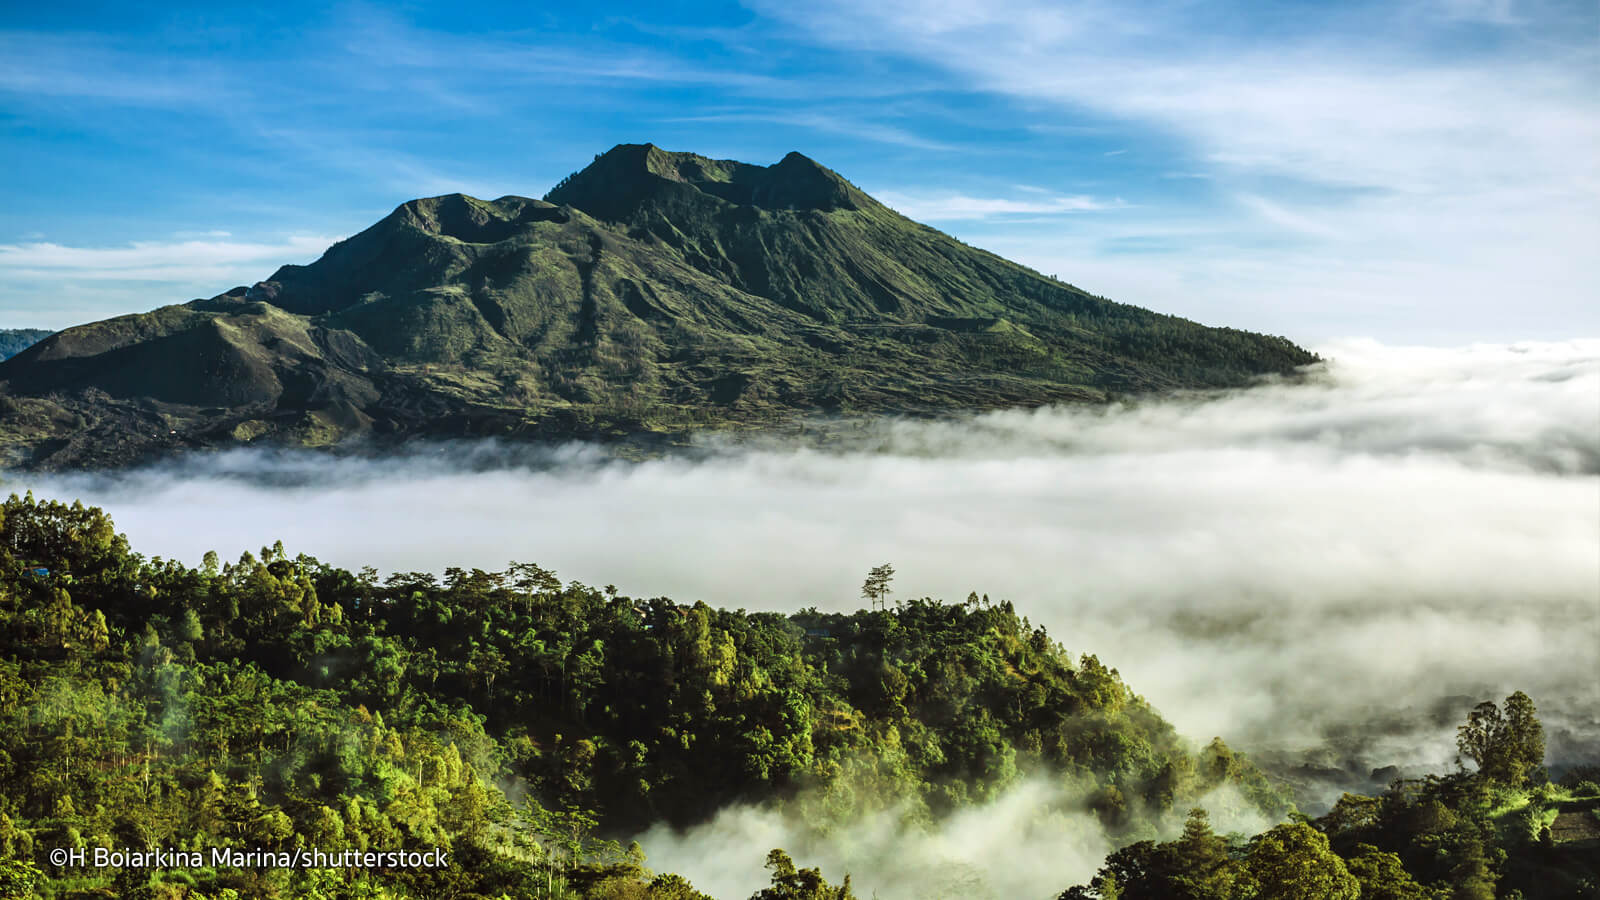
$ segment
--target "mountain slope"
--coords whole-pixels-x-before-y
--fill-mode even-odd
[[[208,299],[67,329],[0,365],[0,438],[11,461],[42,467],[116,465],[170,449],[262,440],[317,447],[356,437],[495,435],[534,437],[676,433],[702,426],[767,426],[807,412],[931,412],[1104,398],[1107,393],[1232,385],[1308,363],[1313,357],[1284,339],[1215,328],[1094,297],[902,217],[798,152],[766,167],[667,152],[648,144],[618,146],[557,186],[544,200],[508,196],[491,202],[456,194],[412,201],[307,266],[284,266],[265,281]]]

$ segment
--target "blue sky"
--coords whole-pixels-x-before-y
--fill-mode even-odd
[[[907,214],[1100,294],[1209,322],[1286,334],[1308,343],[1352,335],[1430,345],[1600,333],[1600,12],[1595,4],[1463,0],[1369,3],[940,3],[751,1],[558,6],[436,3],[250,6],[164,4],[160,9],[69,3],[0,10],[0,327],[59,326],[174,303],[264,278],[281,262],[305,263],[409,198],[449,192],[537,195],[611,145],[632,141],[767,164],[800,149]]]

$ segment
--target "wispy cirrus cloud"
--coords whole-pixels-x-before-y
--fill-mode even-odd
[[[1518,12],[1518,0],[1432,0],[1424,7],[1444,18],[1466,22],[1474,22],[1498,25],[1523,25],[1529,20]]]
[[[229,86],[226,69],[205,59],[197,59],[174,54],[153,54],[96,34],[54,34],[13,30],[0,32],[0,94],[30,100],[41,98],[80,98],[139,107],[188,107],[203,103],[216,103],[237,95]]]
[[[1102,211],[1122,208],[1128,205],[1119,198],[1105,200],[1086,195],[1057,195],[1032,192],[1024,199],[996,197],[977,197],[955,192],[907,192],[895,190],[874,191],[876,198],[907,217],[925,222],[987,220],[1022,215],[1033,216]]]
[[[274,242],[226,241],[227,232],[211,232],[203,239],[189,238],[171,241],[141,241],[118,247],[79,247],[44,241],[15,244],[0,244],[0,279],[12,276],[102,280],[185,281],[238,270],[244,265],[275,267],[286,262],[314,259],[339,238],[326,236],[296,235]]]
[[[1318,221],[1259,195],[1244,193],[1237,196],[1239,203],[1270,223],[1296,233],[1318,237],[1336,239],[1343,236],[1343,231]]]
[[[1198,156],[1226,168],[1286,174],[1316,181],[1400,189],[1421,189],[1483,180],[1526,179],[1507,160],[1565,163],[1551,174],[1598,170],[1595,161],[1575,159],[1575,150],[1600,136],[1592,78],[1593,51],[1548,45],[1486,53],[1426,53],[1427,34],[1407,44],[1372,37],[1374,29],[1390,23],[1378,15],[1326,24],[1309,17],[1305,27],[1279,34],[1231,34],[1215,11],[1157,2],[1137,6],[1015,0],[975,7],[897,2],[862,5],[833,0],[800,12],[757,0],[752,4],[825,42],[883,53],[910,55],[964,75],[969,87],[1153,124],[1189,138]],[[1448,9],[1501,4],[1447,4]]]
[[[60,328],[123,313],[145,310],[199,296],[212,296],[239,284],[249,284],[267,277],[282,264],[311,262],[339,238],[328,236],[294,235],[274,240],[233,240],[225,233],[212,233],[160,241],[141,241],[118,246],[76,246],[46,241],[0,244],[0,327],[34,326]]]
[[[448,86],[468,94],[510,93],[530,83],[546,86],[562,84],[653,85],[699,85],[713,87],[722,94],[815,99],[880,93],[880,87],[841,77],[792,78],[767,65],[727,66],[714,59],[697,59],[651,45],[622,39],[628,30],[598,29],[580,40],[546,41],[537,29],[509,29],[492,33],[459,33],[419,27],[392,12],[372,7],[351,7],[340,18],[336,33],[345,37],[330,41],[340,54],[369,68],[369,77],[387,82],[394,73],[411,72],[411,77],[428,77],[436,87]],[[905,91],[904,84],[890,87],[891,94]]]
[[[1600,21],[1592,7],[1500,2],[1436,2],[1302,10],[1294,20],[1266,18],[1245,10],[1156,2],[1136,5],[1012,0],[989,5],[821,2],[799,11],[763,0],[753,7],[827,46],[914,59],[963,79],[967,87],[1028,105],[1039,129],[1085,121],[1177,147],[1163,168],[1212,187],[1210,234],[1171,255],[1170,291],[1129,293],[1150,280],[1121,268],[1101,285],[1120,297],[1207,318],[1252,321],[1290,330],[1301,310],[1284,307],[1284,299],[1358,307],[1422,295],[1451,296],[1448,320],[1550,336],[1600,327],[1593,287],[1600,279],[1591,247],[1600,244],[1600,95],[1594,91],[1596,54],[1590,39]],[[1024,247],[1051,269],[1068,273],[1100,268],[1094,239],[1064,235],[1050,251],[1036,234],[990,236],[987,245],[1002,252]],[[1193,223],[1198,207],[1176,210],[1135,198],[1155,230],[1171,215]],[[1431,323],[1418,318],[1410,339],[1425,339]],[[1506,296],[1519,295],[1518,315],[1504,314]],[[1240,266],[1252,270],[1245,282],[1234,278]]]
[[[880,118],[861,116],[835,109],[803,111],[721,112],[694,116],[670,117],[667,121],[679,123],[768,123],[811,131],[840,135],[873,142],[934,151],[953,151],[959,148],[950,143],[927,138],[910,129],[889,123]]]

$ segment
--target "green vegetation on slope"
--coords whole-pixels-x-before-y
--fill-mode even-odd
[[[766,427],[804,415],[897,412],[916,414],[1101,399],[1128,392],[1236,386],[1315,361],[1286,339],[1200,324],[1096,297],[907,220],[799,153],[766,168],[623,144],[539,200],[507,196],[493,202],[457,195],[411,201],[307,266],[285,266],[264,282],[201,301],[70,328],[0,366],[0,441],[13,461],[48,467],[112,465],[171,450],[264,440],[318,447],[359,436],[386,441],[415,435],[548,437],[650,435],[666,440],[701,427]]]
[[[1229,784],[1270,816],[1288,807],[1262,775],[1218,740],[1197,752],[1093,655],[1072,661],[1043,630],[979,596],[955,605],[919,600],[852,614],[731,612],[567,584],[537,566],[378,577],[336,569],[274,547],[223,566],[212,557],[199,569],[134,554],[100,510],[13,497],[0,508],[0,852],[0,884],[37,879],[55,896],[178,897],[283,896],[691,898],[683,880],[645,874],[640,851],[613,842],[657,820],[689,825],[736,801],[786,807],[820,829],[877,808],[925,819],[980,803],[1028,773],[1082,787],[1083,804],[1123,840],[1154,837],[1154,819]],[[450,869],[369,874],[341,870],[223,869],[105,872],[49,865],[49,848],[450,849]],[[839,897],[820,875],[775,854],[769,897]]]
[[[1196,753],[1094,656],[1071,660],[1044,631],[980,596],[952,606],[923,599],[850,614],[751,614],[628,597],[558,580],[540,567],[389,576],[343,571],[274,547],[223,566],[211,557],[198,569],[134,554],[100,510],[12,497],[0,513],[0,897],[230,898],[235,897],[537,897],[702,900],[684,878],[645,869],[647,849],[618,842],[656,820],[690,825],[735,802],[776,806],[823,830],[873,810],[894,809],[915,821],[973,807],[1026,775],[1064,781],[1121,844],[1092,883],[1066,890],[1064,899],[1581,898],[1600,888],[1600,772],[1576,771],[1555,786],[1542,773],[1543,735],[1531,700],[1521,693],[1474,708],[1459,731],[1459,749],[1477,770],[1396,783],[1380,797],[1346,796],[1324,817],[1296,816],[1255,768],[1217,740]],[[449,850],[448,869],[379,871],[215,866],[104,870],[50,864],[49,849]],[[1205,802],[1217,786],[1230,786],[1267,815],[1292,819],[1254,838],[1215,835],[1203,810],[1193,812],[1180,838],[1157,844],[1156,818]],[[854,892],[773,850],[763,897],[841,900]],[[871,572],[862,594],[883,601],[893,569]]]
[[[1114,853],[1091,883],[1064,891],[1060,900],[1396,900],[1492,900],[1496,898],[1574,900],[1600,895],[1600,827],[1558,834],[1551,823],[1600,807],[1600,787],[1593,772],[1574,771],[1558,786],[1543,778],[1543,735],[1530,697],[1515,691],[1501,707],[1489,701],[1476,707],[1458,731],[1461,754],[1479,765],[1476,771],[1397,781],[1378,798],[1346,793],[1325,817],[1282,824],[1247,841],[1231,841],[1212,833],[1203,810],[1195,810],[1181,839],[1165,843],[1137,842]]]

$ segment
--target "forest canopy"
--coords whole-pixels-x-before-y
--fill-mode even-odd
[[[819,829],[885,808],[925,822],[986,802],[1026,776],[1058,780],[1121,847],[1093,883],[1063,896],[1275,896],[1312,859],[1336,893],[1367,883],[1469,884],[1518,877],[1522,838],[1506,837],[1488,806],[1516,795],[1538,813],[1582,795],[1544,783],[1532,701],[1519,694],[1462,726],[1463,749],[1480,770],[1397,786],[1382,798],[1351,798],[1321,820],[1296,819],[1245,843],[1214,835],[1203,811],[1194,812],[1177,843],[1158,844],[1164,827],[1223,785],[1272,821],[1294,813],[1286,793],[1220,739],[1194,747],[1093,654],[1074,657],[1005,601],[905,599],[852,613],[744,613],[568,583],[536,564],[434,573],[349,572],[275,545],[226,564],[210,553],[199,568],[135,553],[102,510],[25,496],[0,509],[0,896],[239,897],[704,897],[681,875],[652,872],[632,836],[658,821],[689,827],[738,802],[778,807]],[[212,849],[449,851],[448,868],[372,870],[211,867],[104,871],[52,864],[51,849]],[[773,848],[764,898],[854,896],[847,872],[824,873]],[[870,575],[864,595],[885,602],[893,569],[886,564]],[[1529,819],[1524,844],[1537,851],[1541,834]],[[1181,881],[1200,893],[1164,894]]]

